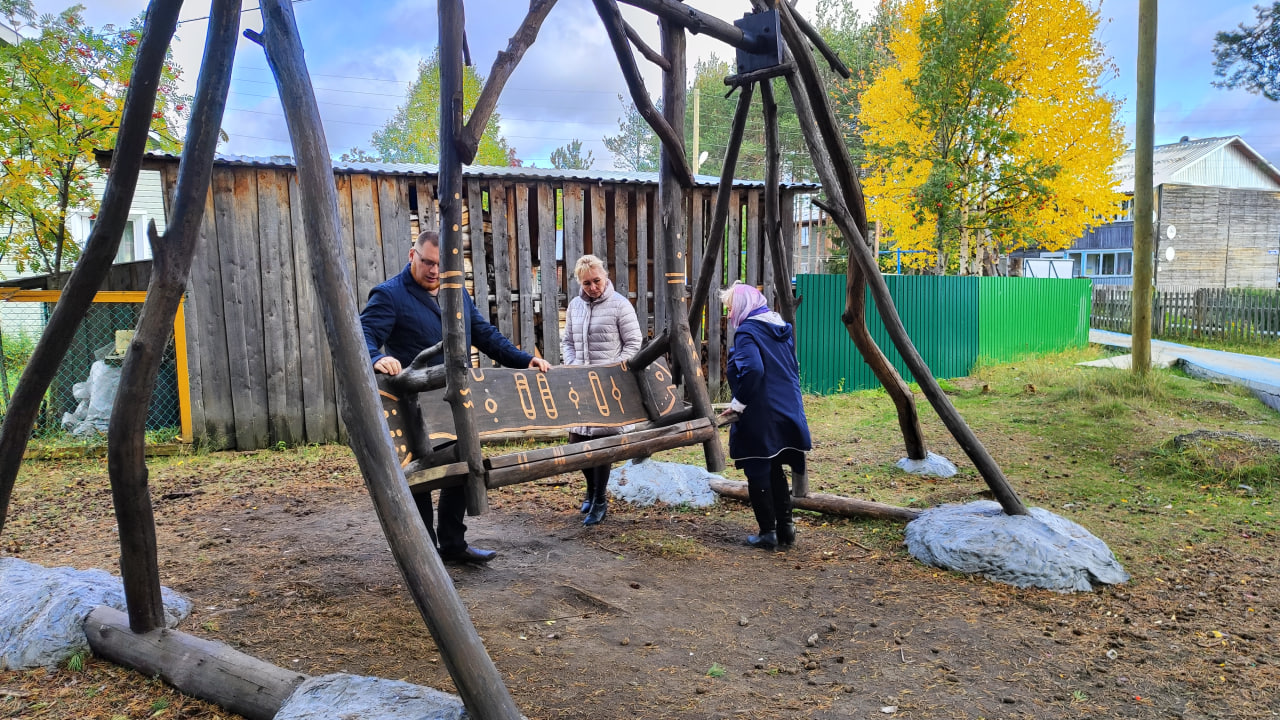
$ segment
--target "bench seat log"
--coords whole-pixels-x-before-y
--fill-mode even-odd
[[[489,471],[487,484],[490,489],[638,457],[646,457],[663,450],[703,443],[718,431],[706,418],[698,418],[688,422],[647,431],[635,432],[556,447],[492,458],[489,462],[503,462],[503,466]],[[528,456],[539,452],[538,459],[528,460]]]
[[[661,426],[687,419],[687,405],[682,401],[665,360],[657,359],[636,372],[625,362],[603,366],[558,366],[545,373],[524,369],[494,368],[472,368],[470,372],[472,405],[481,438],[492,435],[587,426],[616,428],[651,422]],[[455,458],[438,454],[440,449],[456,442],[450,406],[444,401],[442,387],[418,393],[401,389],[396,378],[378,374],[379,395],[400,464],[409,474]]]

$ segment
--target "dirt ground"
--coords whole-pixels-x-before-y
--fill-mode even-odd
[[[728,501],[708,512],[612,504],[610,516],[597,528],[583,528],[576,508],[581,479],[567,476],[490,493],[492,513],[468,520],[471,544],[501,552],[489,567],[452,566],[449,573],[517,704],[529,718],[1072,718],[1273,718],[1280,714],[1280,590],[1275,583],[1276,536],[1257,537],[1256,554],[1201,548],[1142,571],[1127,585],[1077,595],[1018,589],[922,566],[903,551],[901,524],[799,517],[799,542],[790,552],[766,553],[741,543],[753,526],[746,506]],[[242,461],[173,463],[153,473],[163,583],[190,597],[197,608],[181,629],[228,644],[275,664],[310,674],[345,672],[392,678],[452,691],[453,685],[397,570],[348,450],[323,449],[300,452],[260,452]],[[115,568],[118,547],[104,472],[87,465],[43,465],[65,491],[35,511],[20,487],[6,531],[4,553],[46,565]],[[968,494],[948,481],[928,481],[936,493]],[[2,717],[66,717],[35,712],[28,705]],[[0,690],[31,678],[2,672]]]

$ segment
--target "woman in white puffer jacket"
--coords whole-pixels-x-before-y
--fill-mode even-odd
[[[609,365],[628,359],[640,349],[643,339],[636,313],[626,296],[615,291],[602,260],[595,255],[583,255],[576,263],[574,273],[581,287],[580,293],[569,302],[562,338],[562,360],[565,365]],[[595,525],[602,521],[608,511],[606,491],[610,470],[609,464],[582,470],[586,479],[586,496],[580,510],[587,515],[583,525]],[[570,442],[581,442],[590,438],[617,434],[617,428],[589,427],[570,428]]]

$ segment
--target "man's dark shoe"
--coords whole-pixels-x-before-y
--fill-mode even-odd
[[[775,532],[768,532],[757,535],[749,535],[747,538],[747,544],[753,547],[771,550],[778,548],[778,539]]]
[[[785,523],[778,526],[776,533],[778,545],[785,548],[793,546],[795,541],[795,527],[793,523]]]
[[[472,547],[468,547],[463,550],[449,553],[441,552],[440,557],[444,562],[456,564],[465,563],[473,563],[482,564],[487,563],[494,559],[497,555],[496,551]]]

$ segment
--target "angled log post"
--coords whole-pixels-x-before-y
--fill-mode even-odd
[[[778,309],[783,319],[794,327],[796,322],[796,309],[799,303],[791,283],[792,274],[791,269],[792,260],[788,248],[783,248],[780,229],[780,150],[777,108],[770,80],[760,82],[765,136],[765,158],[766,162],[764,208],[765,212],[765,224],[764,233],[774,271],[774,283]]]
[[[469,164],[474,161],[485,127],[496,106],[502,90],[527,50],[535,40],[542,24],[557,0],[530,0],[529,11],[518,30],[509,40],[506,50],[498,53],[481,93],[464,128],[456,139],[457,153],[462,163]]]
[[[44,395],[56,374],[93,299],[112,265],[127,221],[145,150],[161,74],[169,45],[175,31],[181,3],[168,0],[152,0],[149,5],[124,106],[110,169],[98,217],[77,263],[16,387],[0,430],[0,532],[3,528],[13,487]]]
[[[163,353],[173,329],[173,321],[184,292],[201,225],[230,81],[240,19],[240,0],[215,0],[211,5],[205,50],[178,174],[172,216],[163,240],[156,234],[154,221],[148,229],[154,260],[148,290],[135,333],[125,357],[108,429],[108,465],[121,548],[120,568],[132,632],[143,634],[164,625],[153,511],[149,495],[145,448],[146,419]]]
[[[339,406],[353,450],[387,540],[411,594],[434,639],[467,710],[474,717],[484,719],[521,717],[500,675],[488,655],[442,563],[429,540],[393,448],[358,321],[357,309],[340,251],[337,198],[331,159],[289,0],[265,0],[261,3],[264,34],[246,34],[264,45],[284,107],[298,169],[299,191],[319,303],[339,383]]]
[[[689,314],[689,320],[692,335],[697,335],[700,330],[705,310],[709,305],[708,295],[712,278],[722,269],[721,261],[725,238],[725,229],[737,162],[752,100],[753,85],[742,85],[731,126],[731,132],[718,185],[711,225],[694,289]]]
[[[877,379],[885,389],[895,406],[907,456],[914,460],[924,460],[928,453],[914,396],[907,384],[872,337],[866,324],[865,309],[866,280],[859,263],[850,261],[847,265],[846,307],[841,319],[848,334]],[[857,174],[847,153],[830,154],[822,145],[809,142],[810,153],[820,177],[836,177],[840,179],[840,187],[853,209],[853,221],[863,238],[867,237],[868,225],[865,212],[865,204]],[[803,129],[835,128],[834,120],[825,124],[818,121],[802,78],[793,73],[786,76]],[[838,132],[825,140],[843,147],[843,139]],[[790,48],[784,48],[784,54],[794,66],[795,61]],[[754,0],[757,10],[768,6],[761,0]],[[845,236],[846,245],[853,245],[853,236]],[[825,210],[834,215],[826,205],[814,202]]]
[[[844,79],[851,79],[851,72],[837,54],[825,41],[817,30],[800,14],[800,13],[792,11],[792,16],[801,32],[805,35],[827,62],[830,68]]]
[[[631,47],[628,42],[622,17],[615,0],[592,0],[607,33],[636,108],[658,137],[664,149],[663,156],[672,163],[673,178],[679,182],[683,188],[691,188],[693,184],[693,174],[685,156],[683,138],[675,129],[675,125],[666,111],[659,113],[652,103],[639,72]],[[664,78],[675,70],[672,60],[667,57],[671,69],[664,72]],[[677,127],[684,128],[682,121]]]
[[[465,488],[468,515],[478,515],[487,511],[486,473],[469,381],[470,355],[466,339],[465,274],[462,250],[461,222],[463,200],[462,161],[457,149],[457,139],[462,131],[463,97],[461,40],[466,25],[462,0],[444,0],[438,4],[440,48],[440,155],[438,194],[440,213],[440,295],[444,336],[444,360],[447,381],[445,399],[451,406],[457,440],[458,458],[468,466],[469,478]]]
[[[660,239],[666,245],[664,276],[668,301],[672,359],[683,374],[685,390],[692,404],[695,417],[703,417],[714,423],[714,414],[698,351],[691,334],[686,283],[685,233],[688,192],[681,186],[680,175],[685,169],[676,159],[684,160],[682,145],[673,151],[665,147],[660,156],[658,196]],[[663,73],[662,90],[664,116],[669,126],[683,128],[686,105],[686,40],[683,29],[677,24],[662,19],[660,26],[662,52],[669,62],[672,70]],[[717,434],[713,433],[703,444],[707,470],[718,473],[725,468],[724,452]]]
[[[797,107],[804,100],[817,126],[801,121],[806,140],[812,153],[834,153],[834,163],[816,163],[824,189],[830,197],[840,201],[831,203],[834,219],[847,240],[851,258],[857,262],[870,288],[880,316],[893,342],[934,409],[983,477],[1007,515],[1026,515],[1027,510],[997,464],[945,395],[909,338],[866,240],[865,204],[844,145],[822,87],[815,61],[786,3],[778,3],[778,7],[783,37],[796,62],[798,83],[790,85]]]

